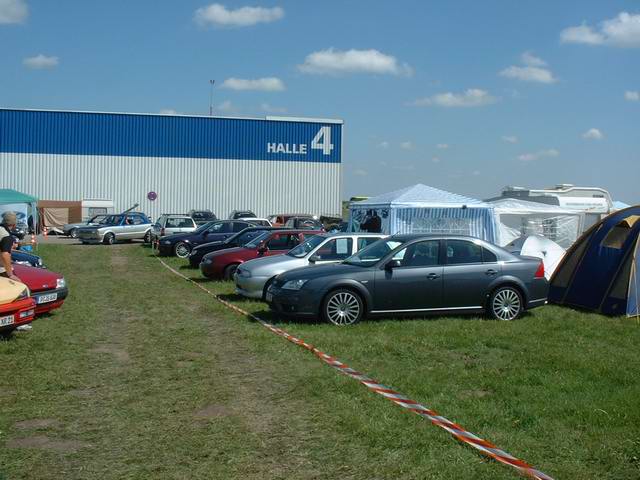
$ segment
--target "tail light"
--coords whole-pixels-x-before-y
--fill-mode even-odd
[[[544,278],[545,274],[544,265],[543,261],[542,263],[541,261],[535,273],[534,278]]]
[[[164,236],[165,234],[165,229],[163,226],[160,231],[160,236]]]

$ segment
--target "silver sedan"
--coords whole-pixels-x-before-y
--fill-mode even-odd
[[[347,233],[327,233],[314,236],[297,246],[286,254],[255,259],[247,262],[238,267],[235,275],[236,293],[251,298],[264,299],[264,293],[273,279],[279,274],[293,269],[311,265],[317,265],[340,262],[367,246],[385,237],[381,234]]]

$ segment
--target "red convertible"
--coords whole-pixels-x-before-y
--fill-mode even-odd
[[[307,238],[324,232],[317,230],[296,230],[276,230],[268,231],[258,236],[243,246],[209,253],[204,256],[200,266],[201,273],[207,278],[216,279],[232,280],[238,265],[245,262],[259,257],[283,254],[289,251]]]
[[[14,274],[30,289],[32,298],[36,301],[35,314],[40,314],[47,313],[57,308],[61,307],[68,294],[68,290],[65,280],[62,275],[49,270],[23,265],[13,264],[13,268]]]
[[[29,297],[29,292],[27,287],[23,284],[6,278],[0,277],[0,336],[8,336],[16,327],[30,323],[34,318],[35,303],[33,299]]]

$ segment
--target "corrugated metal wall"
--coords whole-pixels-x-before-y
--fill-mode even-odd
[[[341,158],[342,144],[342,125],[340,121],[238,119],[203,117],[17,110],[0,109],[0,188],[12,188],[48,200],[81,200],[85,198],[101,198],[113,200],[118,211],[139,202],[140,209],[155,218],[162,213],[181,213],[193,208],[208,208],[223,218],[233,209],[249,208],[259,215],[293,212],[324,214],[339,214],[341,210],[342,184]],[[322,129],[331,136],[331,151],[310,147]],[[269,149],[268,144],[285,144],[287,151]],[[150,190],[159,194],[155,202],[146,199]],[[306,152],[293,152],[295,145],[306,144]],[[326,143],[326,137],[319,142]]]
[[[155,218],[162,213],[182,213],[190,209],[209,208],[220,217],[226,217],[231,210],[249,208],[261,216],[276,213],[340,214],[341,210],[341,163],[289,162],[168,158],[0,153],[0,188],[11,188],[49,200],[80,200],[86,198],[113,199],[116,210],[124,210],[136,203],[140,204],[140,210]],[[150,190],[159,194],[156,201],[147,201],[147,194]]]

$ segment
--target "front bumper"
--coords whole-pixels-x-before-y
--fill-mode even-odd
[[[217,278],[222,278],[223,274],[223,268],[216,264],[216,262],[205,258],[200,264],[200,270],[203,276],[210,279]]]
[[[306,291],[304,288],[299,290],[284,290],[271,284],[267,291],[266,299],[269,304],[270,308],[280,314],[287,316],[317,317],[320,310],[320,304],[321,298],[316,292],[310,291]]]
[[[35,314],[35,302],[33,298],[29,297],[24,299],[0,306],[0,319],[4,325],[0,325],[0,332],[6,332],[14,329],[18,326],[27,324],[33,321]],[[11,319],[7,317],[14,317]]]
[[[265,276],[258,276],[246,277],[235,274],[236,293],[249,298],[262,299],[264,291],[264,287],[269,278]]]
[[[174,253],[174,245],[173,243],[167,244],[163,243],[162,239],[157,243],[158,249],[158,254],[162,256],[172,256]]]
[[[68,294],[68,287],[63,287],[63,288],[39,291],[32,291],[31,293],[33,298],[36,303],[35,311],[36,315],[47,313],[62,306]]]

